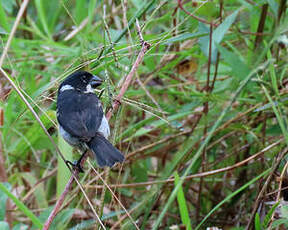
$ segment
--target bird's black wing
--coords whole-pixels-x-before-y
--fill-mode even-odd
[[[69,90],[59,93],[57,101],[57,118],[59,123],[63,128],[67,132],[74,136],[84,140],[84,141],[88,141],[95,136],[98,129],[101,123],[103,116],[103,112],[101,104],[98,99],[96,95],[92,93],[88,93],[84,94],[77,91],[72,90]]]

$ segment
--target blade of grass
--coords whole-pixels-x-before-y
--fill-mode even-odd
[[[37,178],[31,173],[25,172],[27,173],[20,173],[20,174],[25,181],[29,184],[32,189],[34,189],[34,195],[36,199],[37,205],[39,208],[44,209],[48,207],[48,203],[45,195],[45,191],[44,184],[42,183],[37,185],[36,189],[35,190],[34,187],[37,183]]]
[[[8,19],[6,14],[2,6],[3,2],[1,2],[0,5],[0,22],[1,26],[5,29],[8,34],[9,30],[9,26],[10,27],[7,20]]]
[[[251,180],[247,183],[234,192],[229,195],[223,200],[212,209],[203,219],[198,226],[194,229],[196,230],[200,228],[203,223],[207,220],[209,216],[211,216],[214,212],[215,211],[227,201],[229,200],[236,195],[248,187],[252,184],[254,183],[261,178],[266,175],[270,172],[270,169],[268,169],[256,177]]]
[[[156,221],[156,222],[153,227],[153,230],[156,230],[161,222],[170,205],[171,205],[174,200],[178,190],[182,184],[184,180],[184,179],[188,174],[198,159],[206,145],[207,145],[212,137],[214,132],[220,124],[232,106],[232,105],[241,92],[251,79],[260,69],[264,69],[270,62],[269,60],[262,65],[259,66],[252,71],[250,73],[243,81],[235,93],[232,99],[229,103],[227,107],[223,110],[220,116],[215,123],[209,132],[208,136],[207,137],[202,144],[192,159],[191,162],[188,167],[185,171],[176,187],[173,190],[167,202],[159,216]]]
[[[189,216],[189,214],[185,198],[182,186],[180,186],[180,190],[179,188],[177,195],[177,199],[179,207],[181,219],[183,224],[185,225],[186,229],[187,230],[192,230],[191,223]],[[178,173],[176,172],[174,173],[175,179],[175,185],[176,187],[180,180]]]
[[[40,229],[42,229],[43,226],[39,219],[26,207],[24,203],[23,203],[8,190],[3,184],[4,183],[0,183],[0,188],[15,204],[32,222],[34,224]]]
[[[268,92],[267,88],[262,84],[261,86],[265,94],[265,95],[272,106],[273,111],[276,117],[280,127],[285,139],[287,146],[288,144],[288,133],[285,125],[285,121],[284,120],[281,112],[280,109],[277,108],[281,104],[277,103],[277,107],[276,107],[276,105],[272,98]]]
[[[60,196],[64,190],[65,187],[68,182],[71,175],[71,174],[65,163],[59,155],[57,157],[58,166],[57,175],[57,197],[61,197]],[[73,159],[72,155],[73,153],[72,152],[73,150],[71,146],[66,143],[59,133],[58,134],[58,146],[60,150],[63,154],[66,160],[71,160]]]
[[[47,22],[45,13],[43,4],[43,0],[35,0],[35,3],[38,14],[40,18],[41,23],[46,34],[50,40],[52,39],[49,29]]]

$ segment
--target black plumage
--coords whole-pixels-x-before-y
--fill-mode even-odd
[[[102,80],[96,76],[84,71],[79,71],[72,74],[65,79],[58,88],[57,109],[57,119],[59,123],[60,133],[69,144],[85,152],[88,148],[92,151],[97,160],[98,165],[101,167],[107,166],[112,167],[117,162],[123,162],[124,158],[121,152],[114,147],[107,139],[110,133],[109,125],[104,115],[101,103],[97,96],[92,90],[102,84]]]

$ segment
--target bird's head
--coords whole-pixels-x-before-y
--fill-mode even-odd
[[[66,90],[70,90],[75,89],[82,92],[86,93],[93,92],[92,88],[93,89],[94,89],[101,85],[103,81],[99,77],[92,74],[88,72],[84,71],[77,71],[68,76],[61,84],[59,88],[59,92],[62,92]]]

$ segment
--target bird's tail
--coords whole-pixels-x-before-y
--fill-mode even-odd
[[[100,134],[96,134],[96,136],[88,143],[88,147],[91,149],[95,156],[99,167],[102,167],[107,166],[111,167],[117,162],[122,162],[124,161],[124,157],[121,152],[112,145],[105,137]]]

